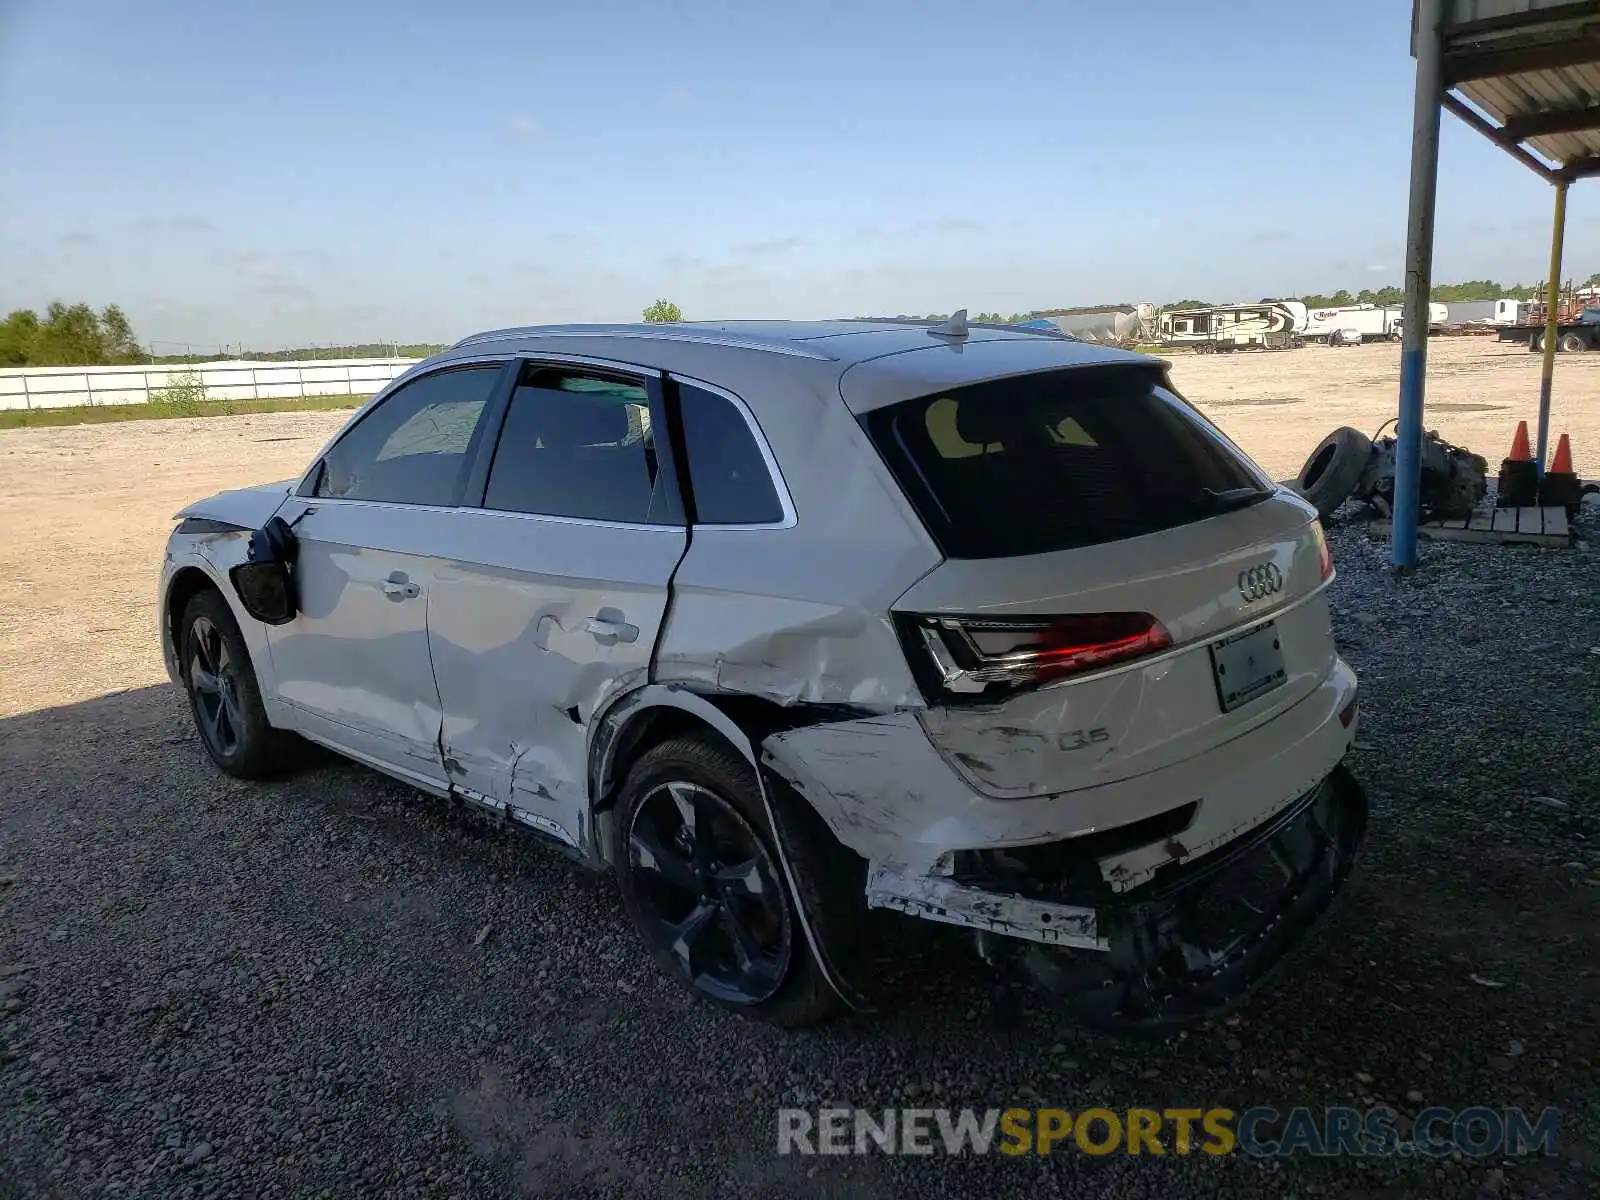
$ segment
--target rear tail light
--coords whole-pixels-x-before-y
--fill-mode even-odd
[[[1110,613],[1042,618],[909,617],[910,650],[923,667],[931,667],[941,690],[951,693],[1002,692],[1081,674],[1146,656],[1174,645],[1170,633],[1154,616],[1144,613]]]
[[[1334,573],[1334,565],[1324,531],[1320,521],[1312,521],[1312,527],[1318,551],[1320,576],[1323,581],[1330,579]]]

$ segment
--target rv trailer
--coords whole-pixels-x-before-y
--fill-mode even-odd
[[[1173,347],[1189,346],[1199,353],[1231,352],[1243,348],[1286,349],[1301,345],[1301,338],[1297,330],[1298,314],[1282,302],[1268,301],[1162,311],[1159,321],[1160,344]]]

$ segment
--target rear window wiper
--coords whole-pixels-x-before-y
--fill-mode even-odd
[[[1200,493],[1193,501],[1194,506],[1207,514],[1218,515],[1238,510],[1266,499],[1275,494],[1270,490],[1248,486],[1222,490],[1203,488]]]

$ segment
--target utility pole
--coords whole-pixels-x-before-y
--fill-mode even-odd
[[[1391,552],[1391,564],[1397,573],[1409,572],[1416,566],[1424,399],[1435,209],[1442,82],[1442,0],[1417,0],[1414,36],[1416,64],[1411,171],[1407,237],[1403,335]]]

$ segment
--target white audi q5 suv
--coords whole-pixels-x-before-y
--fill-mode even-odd
[[[1038,331],[954,322],[940,325],[879,321],[535,327],[480,333],[415,367],[364,406],[295,481],[222,493],[185,509],[170,539],[160,585],[161,639],[172,680],[187,690],[206,750],[224,772],[252,778],[289,769],[302,737],[433,793],[482,807],[616,876],[630,917],[665,973],[716,1003],[789,1025],[873,1002],[860,915],[873,907],[966,928],[988,960],[1054,991],[1090,1022],[1109,1027],[1165,1027],[1232,1005],[1300,940],[1347,876],[1365,828],[1364,794],[1340,764],[1357,732],[1357,680],[1336,653],[1326,591],[1334,569],[1313,509],[1268,478],[1173,390],[1163,362]]]

